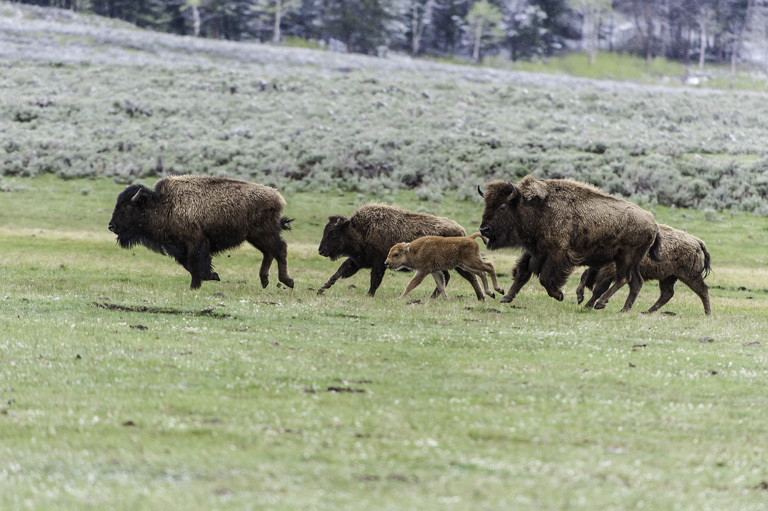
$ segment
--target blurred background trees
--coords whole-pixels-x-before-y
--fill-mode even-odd
[[[591,63],[599,51],[621,52],[639,55],[648,60],[661,57],[692,64],[700,69],[708,62],[734,63],[741,61],[755,63],[768,71],[768,0],[14,0],[21,3],[81,11],[124,20],[145,28],[185,35],[233,40],[255,40],[281,43],[287,38],[308,40],[314,44],[342,51],[375,54],[390,50],[435,57],[457,57],[478,61],[489,55],[511,60],[531,60],[576,51],[585,51]]]

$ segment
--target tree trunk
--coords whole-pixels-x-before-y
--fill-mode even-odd
[[[698,65],[699,71],[702,71],[704,67],[707,37],[707,33],[706,29],[707,25],[706,20],[702,19],[701,25],[700,36],[700,48],[699,63]]]
[[[420,47],[419,21],[418,10],[418,0],[413,0],[412,19],[411,29],[412,31],[412,55],[415,56],[418,54]]]
[[[199,10],[197,5],[191,5],[193,20],[193,29],[194,37],[198,37],[200,33],[201,24],[201,20]]]
[[[281,38],[281,33],[280,29],[282,12],[282,5],[281,0],[275,0],[275,16],[273,34],[273,43],[278,44]]]
[[[478,20],[475,35],[475,40],[473,52],[473,60],[475,63],[479,63],[480,55],[480,51],[481,41],[483,33],[483,25],[484,25],[482,21]]]

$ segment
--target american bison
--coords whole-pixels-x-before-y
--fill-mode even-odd
[[[654,313],[667,303],[674,295],[674,286],[677,280],[681,280],[701,298],[706,316],[711,314],[709,290],[704,280],[711,270],[710,255],[703,241],[694,236],[666,225],[660,224],[663,241],[660,252],[661,261],[657,262],[652,260],[647,256],[642,259],[639,268],[642,277],[645,281],[658,279],[661,296],[645,313]],[[585,287],[595,290],[586,307],[592,307],[597,299],[609,286],[614,277],[615,267],[612,263],[601,268],[589,268],[583,273],[576,291],[578,303],[583,301]],[[629,295],[624,307],[628,308],[632,306],[636,296]]]
[[[537,275],[550,296],[560,301],[564,298],[561,289],[574,267],[581,265],[600,266],[613,262],[617,265],[615,284],[600,296],[594,308],[602,309],[617,290],[628,282],[632,291],[639,292],[643,282],[637,266],[647,252],[656,261],[662,238],[653,216],[639,207],[624,200],[607,195],[594,186],[568,179],[537,179],[529,174],[516,184],[506,181],[495,181],[488,184],[485,191],[478,190],[485,203],[480,231],[488,240],[488,248],[518,247],[524,250],[513,271],[515,281],[501,302],[511,302],[533,274]]]
[[[481,277],[486,295],[495,296],[489,288],[485,272],[490,274],[495,290],[503,295],[504,291],[499,286],[493,264],[482,259],[478,244],[473,240],[477,237],[482,235],[478,232],[466,237],[452,237],[426,236],[407,243],[398,243],[391,248],[384,266],[395,270],[408,269],[416,271],[416,275],[411,279],[401,297],[405,297],[416,287],[420,284],[427,275],[432,275],[443,299],[447,299],[443,277],[443,272],[458,268]],[[483,291],[476,280],[472,283],[479,301],[484,301]]]
[[[459,224],[449,219],[422,213],[411,212],[396,206],[374,203],[359,206],[351,217],[336,215],[330,216],[324,230],[318,251],[321,256],[335,260],[343,256],[347,258],[333,275],[322,285],[316,294],[322,294],[340,278],[348,278],[354,275],[362,268],[371,268],[370,287],[367,294],[373,296],[380,285],[386,270],[384,263],[391,247],[400,242],[408,242],[423,236],[431,235],[444,236],[465,236],[466,232]],[[472,274],[458,269],[459,274],[471,282],[477,278]],[[445,282],[449,280],[448,272],[444,272]],[[440,290],[436,288],[432,296],[437,296]]]
[[[191,289],[200,288],[202,280],[220,280],[212,267],[212,256],[247,241],[264,254],[259,274],[262,286],[267,287],[269,270],[273,260],[277,260],[280,282],[289,287],[294,287],[287,269],[287,247],[280,231],[289,230],[291,219],[281,215],[286,202],[278,191],[269,187],[233,179],[201,176],[175,176],[160,179],[152,190],[142,185],[131,185],[119,194],[108,229],[117,235],[117,241],[121,247],[127,249],[137,245],[143,245],[156,252],[171,256],[191,274]]]

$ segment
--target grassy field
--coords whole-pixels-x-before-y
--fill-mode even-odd
[[[633,311],[621,315],[622,292],[602,311],[585,310],[574,303],[575,275],[568,284],[564,303],[551,300],[536,281],[528,284],[512,305],[476,301],[469,285],[457,278],[448,286],[449,301],[429,301],[430,286],[422,285],[410,296],[422,301],[410,305],[398,298],[410,275],[388,272],[375,299],[366,298],[369,272],[341,281],[321,298],[314,292],[338,266],[316,254],[326,215],[351,212],[357,204],[373,197],[359,194],[286,193],[295,230],[288,233],[290,271],[297,284],[294,290],[258,284],[259,253],[246,245],[213,260],[223,280],[190,292],[188,274],[171,259],[141,249],[121,250],[106,228],[117,193],[124,187],[106,179],[66,181],[44,176],[3,180],[0,195],[0,430],[0,508],[5,509],[422,509],[767,509],[766,327],[768,316],[768,221],[756,217],[656,208],[656,218],[704,238],[712,254],[714,271],[709,277],[714,315],[707,319],[698,298],[683,285],[661,314],[641,315],[659,294],[655,282],[647,283]],[[391,197],[399,204],[455,218],[468,230],[476,229],[483,206],[477,201],[422,201],[406,190]],[[485,253],[498,267],[505,288],[516,251]]]
[[[768,509],[766,354],[765,328],[768,323],[768,134],[763,87],[731,92],[657,86],[679,72],[662,61],[635,77],[636,62],[602,55],[598,67],[587,69],[578,55],[551,64],[582,76],[644,82],[633,83],[427,62],[394,55],[387,59],[155,34],[105,20],[0,3],[0,405],[0,510],[97,510],[293,510]],[[660,314],[641,315],[659,296],[656,282],[647,283],[631,313],[618,313],[627,292],[620,292],[603,311],[586,310],[575,303],[576,273],[567,284],[565,302],[554,302],[537,282],[529,283],[512,304],[478,303],[468,283],[452,278],[447,302],[427,299],[432,287],[422,284],[404,301],[398,298],[411,275],[389,272],[374,299],[367,298],[369,271],[342,281],[318,298],[316,290],[341,264],[319,257],[317,249],[328,214],[350,214],[358,203],[382,200],[455,219],[471,232],[479,226],[482,204],[474,188],[493,177],[514,179],[530,172],[539,176],[579,178],[640,203],[664,222],[705,239],[712,256],[712,317],[705,317],[699,299],[683,285]],[[222,280],[190,292],[189,274],[171,259],[143,249],[121,250],[106,227],[117,195],[127,183],[175,172],[236,176],[277,186],[289,202],[285,213],[296,219],[286,237],[294,289],[258,283],[259,253],[247,245],[213,259]],[[507,288],[517,251],[487,252]]]

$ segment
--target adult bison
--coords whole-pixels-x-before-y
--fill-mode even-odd
[[[480,231],[488,240],[488,248],[518,247],[524,250],[513,271],[515,281],[501,302],[511,302],[533,274],[537,275],[550,296],[558,300],[563,300],[562,288],[575,265],[600,266],[616,262],[616,278],[613,286],[600,296],[594,308],[602,309],[617,290],[628,282],[631,291],[638,292],[644,282],[637,268],[644,255],[650,251],[651,258],[658,261],[661,238],[658,226],[651,214],[624,200],[607,195],[595,187],[569,179],[550,179],[540,180],[528,175],[517,184],[506,181],[495,181],[488,184],[484,193],[478,189],[485,202]]]
[[[176,176],[160,179],[152,190],[142,185],[131,185],[119,194],[108,229],[116,234],[119,245],[127,249],[137,245],[143,245],[156,252],[174,257],[191,275],[191,289],[200,288],[202,280],[220,280],[212,267],[212,256],[222,251],[233,248],[247,241],[264,254],[259,274],[262,286],[267,287],[269,270],[273,260],[277,260],[280,282],[289,287],[294,287],[287,269],[287,248],[280,231],[290,230],[290,219],[281,215],[286,202],[278,191],[269,187],[233,179],[201,176]]]
[[[359,206],[350,218],[339,215],[329,216],[318,251],[320,255],[335,260],[343,256],[347,258],[333,275],[322,285],[316,294],[322,294],[340,278],[348,278],[354,275],[362,268],[371,268],[370,287],[367,294],[373,296],[380,285],[386,270],[385,261],[391,247],[400,242],[409,242],[421,237],[430,235],[441,236],[465,236],[466,232],[459,224],[449,219],[422,213],[411,212],[396,206],[374,203]],[[477,289],[475,275],[463,270],[456,270]],[[443,273],[446,285],[450,277],[447,271]],[[436,288],[432,296],[437,297],[441,290]]]
[[[704,241],[690,234],[663,224],[659,225],[664,240],[660,252],[660,262],[653,261],[647,255],[642,259],[639,268],[644,281],[658,280],[661,293],[658,299],[645,313],[655,313],[674,296],[674,285],[679,279],[698,295],[702,302],[706,316],[711,314],[709,289],[704,280],[711,270],[711,258]],[[599,268],[590,267],[583,273],[576,291],[578,303],[581,303],[584,297],[584,287],[593,289],[593,294],[586,306],[591,307],[602,293],[607,290],[613,280],[614,270],[613,263]],[[631,307],[637,295],[629,294],[624,308]]]

